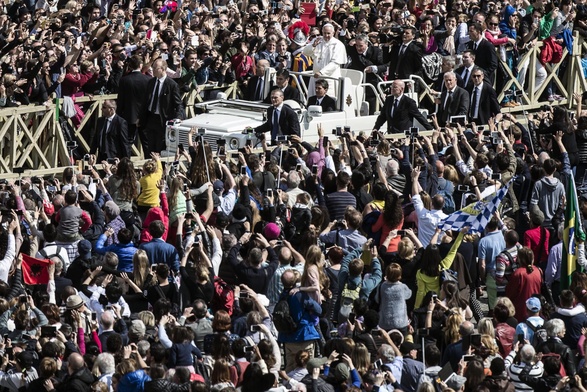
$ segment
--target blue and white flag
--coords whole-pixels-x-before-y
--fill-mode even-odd
[[[482,200],[471,204],[451,214],[443,221],[438,226],[441,230],[446,231],[450,230],[459,231],[464,227],[470,226],[470,233],[479,233],[483,232],[487,224],[491,219],[508,191],[511,181],[493,194],[493,198],[489,199],[492,195],[488,196],[486,200]]]

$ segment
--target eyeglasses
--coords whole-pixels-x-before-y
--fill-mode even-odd
[[[472,75],[473,78],[480,78],[484,75],[479,74],[481,75]]]
[[[498,23],[489,23],[490,26],[497,26],[500,24]]]

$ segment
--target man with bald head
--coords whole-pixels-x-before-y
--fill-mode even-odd
[[[166,61],[159,59],[152,64],[153,78],[148,82],[146,100],[141,109],[141,114],[139,122],[139,126],[143,128],[148,140],[147,147],[148,151],[144,152],[145,157],[149,156],[151,152],[159,153],[166,149],[166,139],[165,134],[166,122],[171,120],[184,118],[184,109],[177,83],[166,76],[167,65]]]
[[[79,353],[73,353],[69,355],[67,362],[68,374],[63,382],[57,387],[58,391],[77,392],[91,392],[91,386],[94,381],[94,377],[85,364],[84,359]]]
[[[387,97],[384,106],[376,120],[373,130],[378,131],[383,124],[387,122],[387,133],[402,133],[414,126],[414,119],[418,120],[427,130],[432,130],[433,128],[426,118],[418,109],[416,102],[404,94],[405,84],[402,80],[395,80],[392,84],[392,94]]]
[[[292,332],[278,330],[278,342],[284,344],[285,358],[285,371],[288,372],[296,368],[296,355],[300,350],[307,351],[310,357],[314,357],[314,346],[316,341],[320,339],[320,335],[315,326],[318,322],[319,316],[322,312],[321,306],[305,292],[296,287],[296,276],[293,270],[286,270],[281,277],[281,281],[283,285],[283,291],[280,296],[279,300],[287,300],[291,316],[293,320],[297,325],[297,330]]]
[[[404,194],[406,182],[406,178],[404,174],[399,173],[399,165],[398,161],[394,159],[390,159],[386,166],[386,170],[387,184],[392,187],[395,191],[401,193],[399,194]]]
[[[265,73],[268,68],[270,68],[270,64],[268,60],[264,59],[259,59],[256,64],[255,75],[249,79],[247,85],[247,89],[245,93],[245,99],[251,101],[263,101],[266,97],[265,93],[266,89],[266,83],[269,83],[269,91],[272,85],[271,81],[265,79]]]
[[[275,305],[279,300],[279,297],[283,290],[283,285],[281,281],[281,277],[286,270],[296,270],[303,274],[304,264],[304,259],[302,255],[294,249],[288,241],[283,241],[283,245],[278,252],[279,266],[271,278],[267,292],[267,296],[270,301],[269,309],[271,313]]]

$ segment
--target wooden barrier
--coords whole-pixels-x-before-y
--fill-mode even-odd
[[[44,106],[32,105],[0,109],[0,178],[15,178],[19,176],[12,173],[14,168],[23,167],[26,175],[41,175],[61,173],[71,163],[64,133],[55,117],[55,104]],[[539,61],[542,43],[530,48],[519,60],[519,67],[527,63],[528,82],[523,87],[506,63],[501,63],[508,77],[503,90],[514,89],[523,92],[521,99],[523,105],[503,110],[514,113],[536,109],[549,102],[540,100],[541,96],[551,82],[565,99],[554,104],[565,105],[570,108],[573,104],[572,93],[587,91],[587,82],[583,76],[581,61],[583,54],[587,52],[587,43],[575,31],[572,55],[565,47],[562,60],[556,64],[546,64],[547,78],[538,89],[535,85],[536,66]],[[72,126],[81,154],[89,151],[104,101],[110,99],[116,99],[116,95],[99,95],[77,98],[76,103],[82,105],[85,116],[78,128]],[[222,91],[230,98],[236,98],[242,94],[236,82],[230,85],[220,86],[208,86],[186,92],[183,97],[186,119],[196,116],[194,105],[204,101],[203,95],[215,91]],[[132,147],[132,160],[137,164],[143,163],[140,145]],[[429,93],[428,88],[422,88],[418,99],[422,105],[434,99]],[[503,91],[498,97],[498,101],[502,101],[504,97]],[[559,72],[564,63],[564,72]]]

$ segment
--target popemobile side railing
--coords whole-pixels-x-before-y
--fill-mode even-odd
[[[0,109],[0,178],[17,178],[19,174],[14,174],[14,168],[24,168],[25,172],[21,175],[45,175],[61,173],[66,167],[72,164],[66,143],[67,139],[57,118],[55,104],[46,105],[32,105]],[[536,109],[545,104],[566,105],[569,109],[573,104],[572,93],[587,91],[587,83],[583,75],[582,58],[587,52],[587,42],[575,32],[574,37],[572,54],[564,47],[562,60],[555,64],[546,64],[547,77],[538,89],[535,85],[536,73],[536,64],[540,61],[541,43],[534,46],[521,56],[518,65],[518,70],[527,64],[528,81],[523,87],[506,63],[502,62],[507,81],[503,89],[522,91],[520,106],[504,109],[513,113]],[[76,103],[82,106],[85,115],[79,127],[70,126],[79,149],[78,154],[89,151],[95,133],[97,121],[101,114],[103,102],[109,99],[116,99],[116,95],[96,95],[77,98]],[[236,98],[240,91],[236,82],[229,85],[219,86],[201,86],[184,94],[183,99],[187,119],[196,116],[194,105],[215,91],[222,91],[230,98]],[[539,100],[549,83],[556,87],[557,91],[564,99],[555,103]],[[414,78],[414,82],[421,86],[418,98],[421,105],[433,100],[429,87],[419,78]],[[131,159],[138,165],[144,161],[140,147],[133,146]],[[504,95],[502,91],[497,100],[502,103]],[[58,100],[60,108],[63,100]]]
[[[540,61],[540,56],[544,43],[540,42],[532,47],[519,58],[517,67],[518,71],[527,65],[527,78],[528,82],[524,84],[518,80],[517,76],[507,63],[499,59],[501,72],[505,72],[506,83],[498,96],[498,102],[503,102],[505,95],[505,91],[511,90],[521,92],[521,96],[517,98],[520,106],[504,108],[501,112],[510,112],[514,114],[529,110],[533,110],[545,105],[564,105],[571,109],[573,105],[572,93],[587,91],[587,83],[583,75],[583,68],[581,64],[581,59],[587,52],[587,42],[574,31],[572,55],[563,45],[563,52],[561,61],[554,64],[544,64],[548,76],[537,89],[536,82],[536,71],[537,65]],[[420,78],[413,78],[422,87],[419,97],[420,105],[435,101],[429,88]],[[539,100],[550,83],[564,99],[554,102]]]
[[[31,175],[45,175],[61,173],[66,167],[71,166],[70,152],[67,147],[67,139],[57,118],[55,103],[47,105],[30,105],[0,109],[0,178],[18,178],[19,174],[14,174],[14,168],[24,168],[25,172],[22,176]],[[75,103],[81,106],[85,115],[79,126],[75,127],[69,122],[73,131],[73,139],[77,142],[78,148],[76,154],[82,154],[89,151],[95,134],[97,120],[101,115],[103,103],[107,100],[116,99],[116,95],[95,95],[76,98]],[[229,98],[235,98],[238,91],[237,83],[221,86],[206,86],[191,90],[183,95],[186,118],[190,118],[196,115],[194,105],[199,102],[204,102],[201,96],[222,90]],[[138,165],[143,162],[140,146],[133,145],[131,159]],[[60,108],[63,100],[59,100]]]

